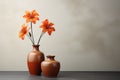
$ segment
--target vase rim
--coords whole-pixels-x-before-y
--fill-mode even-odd
[[[45,57],[50,58],[54,58],[56,56],[54,55],[48,55]]]
[[[31,45],[35,47],[39,46],[41,45],[32,44],[34,45]]]

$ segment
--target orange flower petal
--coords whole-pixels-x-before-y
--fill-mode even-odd
[[[48,34],[51,35],[52,31],[48,31]]]
[[[43,24],[39,27],[42,28],[42,32],[47,32],[50,36],[54,30],[55,32],[55,28],[51,26],[55,25],[51,22],[49,23],[48,19],[46,19],[41,23]]]
[[[49,26],[53,26],[54,24],[53,23],[49,23]]]
[[[25,18],[27,23],[30,22],[34,23],[35,24],[38,19],[39,21],[39,16],[38,18],[39,14],[34,10],[33,11],[29,12],[31,11],[26,11],[24,16],[22,17]]]
[[[19,39],[20,37],[23,41],[25,37],[25,35],[29,32],[27,31],[31,28],[27,27],[24,23],[22,26],[22,28],[19,33]]]
[[[48,19],[47,19],[41,23],[45,26],[48,26],[49,22],[48,24]]]
[[[40,16],[39,15],[36,11],[37,10],[33,10],[32,13],[32,15],[36,16]]]

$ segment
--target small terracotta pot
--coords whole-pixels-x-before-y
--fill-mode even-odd
[[[41,63],[41,67],[43,76],[48,77],[57,77],[58,74],[60,69],[60,63],[53,58],[56,56],[48,55],[46,60]]]
[[[31,75],[40,75],[41,73],[41,66],[40,66],[42,61],[44,61],[44,54],[40,51],[39,50],[39,45],[33,45],[33,50],[28,54],[27,61],[29,72]]]

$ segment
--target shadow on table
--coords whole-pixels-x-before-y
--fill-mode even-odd
[[[71,78],[59,76],[56,78],[47,78],[43,76],[29,76],[27,80],[79,80],[77,79]]]

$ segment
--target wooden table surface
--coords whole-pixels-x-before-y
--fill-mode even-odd
[[[87,72],[81,71],[83,72],[79,71],[60,71],[58,77],[56,78],[47,78],[41,75],[42,76],[31,76],[28,71],[0,71],[0,80],[120,80],[120,72]]]

